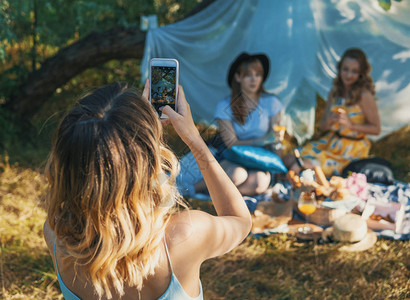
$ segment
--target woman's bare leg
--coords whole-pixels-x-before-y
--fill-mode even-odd
[[[243,183],[241,185],[237,186],[242,195],[247,195],[251,196],[260,194],[264,192],[268,189],[271,180],[271,176],[269,172],[257,171],[249,171],[248,174],[247,180]]]
[[[220,163],[220,164],[234,184],[238,187],[246,181],[248,177],[248,171],[243,167],[239,165],[226,160],[225,160]]]

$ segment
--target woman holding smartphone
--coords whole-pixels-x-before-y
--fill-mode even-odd
[[[267,77],[269,72],[269,58],[264,54],[257,54],[251,55],[247,53],[241,53],[233,62],[230,67],[228,74],[228,84],[231,89],[231,95],[218,103],[214,116],[218,122],[221,137],[227,149],[235,145],[250,145],[261,146],[271,143],[275,140],[274,125],[279,123],[280,119],[280,114],[283,108],[282,104],[276,96],[266,93],[263,84]],[[271,176],[269,172],[253,170],[249,169],[238,164],[227,160],[222,160],[221,165],[236,186],[243,195],[256,195],[265,192],[269,185],[271,180]]]
[[[338,71],[337,76],[334,80],[332,90],[330,91],[325,111],[321,120],[320,129],[326,133],[317,141],[311,142],[304,146],[301,152],[301,155],[305,162],[306,167],[311,168],[315,165],[320,165],[326,176],[336,175],[340,175],[344,167],[354,160],[360,159],[368,157],[371,144],[366,135],[376,135],[380,134],[381,127],[377,104],[375,98],[375,89],[372,78],[370,75],[371,67],[364,52],[360,49],[352,48],[345,51],[337,67]],[[299,168],[295,163],[292,168],[297,171]]]
[[[116,83],[96,90],[85,96],[66,115],[60,124],[47,165],[46,171],[50,185],[47,201],[48,216],[44,226],[44,235],[58,275],[59,283],[65,299],[203,299],[203,294],[200,279],[200,266],[207,259],[221,255],[233,249],[247,236],[251,226],[250,214],[240,194],[208,149],[195,126],[181,86],[178,92],[178,114],[168,105],[160,110],[169,117],[161,122],[148,101],[149,85],[147,80],[142,97],[124,84]],[[204,212],[178,208],[183,204],[175,186],[177,160],[173,153],[163,144],[162,123],[171,123],[180,137],[192,151],[201,170],[218,216],[213,216]]]

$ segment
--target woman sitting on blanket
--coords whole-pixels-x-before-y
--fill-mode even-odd
[[[263,54],[259,54],[251,55],[247,53],[241,53],[233,62],[230,67],[228,75],[228,83],[231,88],[231,96],[226,98],[219,102],[214,115],[218,122],[221,137],[225,145],[229,148],[234,145],[263,145],[271,143],[275,140],[275,134],[273,130],[273,125],[279,123],[280,113],[283,107],[278,98],[271,94],[266,93],[264,89],[263,84],[267,77],[269,72],[269,60],[267,56]],[[236,186],[243,195],[256,195],[265,192],[269,186],[271,180],[271,176],[269,172],[248,169],[240,165],[227,160],[222,160],[221,165]]]
[[[320,129],[327,132],[318,140],[311,142],[304,146],[301,153],[307,167],[312,168],[316,165],[320,165],[326,176],[336,175],[340,175],[344,167],[354,160],[367,158],[371,144],[366,135],[376,135],[380,134],[380,122],[378,108],[375,99],[375,90],[372,78],[370,75],[371,67],[363,51],[359,49],[347,49],[337,66],[338,70],[337,76],[333,82],[333,87],[329,94],[325,111],[320,123]],[[295,163],[291,168],[297,171],[300,170]]]

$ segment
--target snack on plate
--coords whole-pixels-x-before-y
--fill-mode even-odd
[[[315,192],[317,196],[320,196],[329,197],[331,193],[332,193],[334,189],[329,186],[327,187],[320,185],[316,188]]]
[[[315,192],[316,197],[321,197],[329,198],[334,201],[345,200],[351,193],[347,187],[346,180],[345,178],[338,176],[332,176],[329,181],[327,179],[322,170],[320,166],[316,166],[314,171],[312,170],[304,170],[303,172],[311,171],[310,172],[315,174],[314,180],[310,180],[308,176],[302,178],[303,174],[299,177],[293,170],[289,170],[287,174],[287,178],[292,185],[293,189],[298,189],[301,191],[311,191]]]
[[[316,166],[314,169],[315,173],[315,179],[319,184],[320,185],[326,188],[330,187],[329,186],[329,182],[328,182],[324,173],[321,167],[320,166]]]
[[[333,187],[335,189],[339,189],[346,188],[346,181],[343,177],[337,176],[332,176],[330,179],[329,183],[331,187]]]
[[[252,216],[252,227],[251,231],[254,233],[260,233],[262,232],[271,226],[274,220],[268,215],[258,210],[255,210],[254,214]]]
[[[369,219],[377,221],[384,220],[391,223],[395,223],[394,219],[388,214],[386,215],[388,216],[384,216],[373,214],[371,215],[370,215]]]
[[[300,182],[300,177],[294,172],[296,171],[290,170],[289,170],[286,176],[290,183],[292,184],[293,188],[297,189],[301,187],[302,185],[301,180]]]

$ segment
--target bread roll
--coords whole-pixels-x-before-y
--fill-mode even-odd
[[[315,178],[318,183],[323,186],[327,188],[329,187],[329,183],[326,178],[322,169],[320,166],[316,166],[314,169],[315,173]]]

